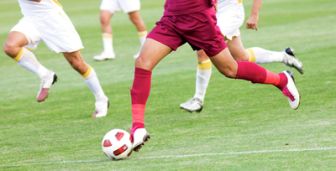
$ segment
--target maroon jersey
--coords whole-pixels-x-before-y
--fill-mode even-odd
[[[166,0],[165,6],[165,10],[164,15],[178,15],[189,14],[197,12],[200,12],[210,8],[214,7],[215,1],[217,0]]]

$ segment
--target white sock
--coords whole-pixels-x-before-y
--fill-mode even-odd
[[[196,88],[194,97],[197,98],[202,99],[200,100],[204,101],[205,96],[208,84],[211,77],[212,69],[212,64],[210,60],[210,59],[207,60],[202,62],[198,64],[196,75]]]
[[[250,57],[250,62],[263,63],[279,62],[283,62],[284,54],[283,52],[272,51],[257,47],[253,47],[248,49],[248,53]]]
[[[138,32],[139,39],[141,47],[142,47],[146,39],[147,35],[147,31],[141,31],[143,32]]]
[[[102,52],[109,54],[113,54],[114,52],[113,43],[113,39],[112,34],[107,33],[103,33],[102,35],[103,45],[104,51]]]
[[[47,69],[42,65],[39,62],[36,58],[34,54],[29,50],[25,48],[22,48],[19,53],[15,58],[15,59],[21,67],[22,67],[35,74],[40,78],[42,78],[48,74],[49,70]]]
[[[87,72],[83,74],[84,79],[85,77],[85,82],[93,94],[94,94],[96,101],[102,100],[106,100],[107,98],[101,86],[97,76],[93,68],[89,66],[89,68]]]

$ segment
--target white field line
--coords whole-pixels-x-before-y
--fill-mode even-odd
[[[179,158],[185,158],[198,157],[217,156],[225,156],[244,155],[260,154],[277,153],[302,152],[321,151],[331,151],[336,150],[336,147],[318,147],[316,148],[305,148],[299,149],[301,148],[287,149],[277,149],[263,150],[243,151],[230,152],[214,153],[201,153],[191,154],[171,155],[156,156],[144,157],[140,159],[160,159]]]
[[[334,147],[325,147],[307,148],[303,148],[281,149],[259,150],[246,151],[242,151],[215,153],[204,153],[186,154],[168,155],[152,156],[137,158],[133,158],[129,160],[145,160],[166,159],[172,159],[187,158],[200,157],[221,156],[233,156],[246,155],[261,154],[282,153],[304,152],[309,152],[330,151],[336,151],[336,146]],[[0,168],[17,167],[36,165],[49,165],[66,164],[87,163],[93,163],[106,162],[106,160],[101,160],[95,159],[97,160],[62,160],[56,161],[58,160],[52,161],[28,162],[0,165]]]

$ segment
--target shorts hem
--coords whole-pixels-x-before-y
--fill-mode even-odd
[[[168,41],[163,40],[159,38],[149,34],[147,37],[147,38],[152,39],[158,42],[160,42],[160,43],[165,45],[172,49],[174,51],[176,51],[178,47],[176,47],[168,42]]]

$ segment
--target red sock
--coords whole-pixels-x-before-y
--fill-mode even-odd
[[[132,106],[132,130],[131,132],[135,131],[135,129],[144,127],[144,115],[146,104],[148,98],[150,93],[151,81],[151,71],[146,70],[139,68],[135,68],[133,85],[131,90]]]
[[[242,79],[250,81],[253,83],[270,84],[271,84],[281,89],[286,85],[287,81],[287,79],[285,75],[281,73],[280,74],[276,74],[270,71],[269,71],[262,67],[254,63],[248,62],[237,62],[238,64],[238,69],[236,77],[238,79]]]

